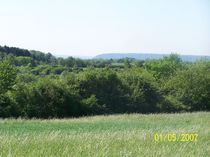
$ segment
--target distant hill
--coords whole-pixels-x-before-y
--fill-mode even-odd
[[[160,59],[164,57],[164,56],[168,56],[170,54],[154,54],[138,53],[108,53],[104,54],[101,54],[94,57],[94,59],[116,59],[129,58],[133,58],[141,60],[154,59]],[[210,56],[206,56],[192,55],[180,55],[181,59],[184,61],[194,62],[195,61],[200,59],[204,59],[205,58],[210,60]]]

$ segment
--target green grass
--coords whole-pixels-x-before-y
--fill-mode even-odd
[[[132,157],[139,156],[143,156],[147,157],[154,156],[168,157],[172,156],[183,157],[210,157],[210,112],[199,112],[197,113],[169,114],[155,114],[145,115],[139,114],[104,116],[87,117],[75,119],[30,120],[18,119],[19,120],[10,119],[0,120],[0,157],[14,156],[15,157],[37,157],[41,156],[45,157],[58,156],[58,157],[67,156],[75,157],[80,156],[88,157],[97,156],[111,156],[115,157],[120,156],[128,156]],[[190,142],[172,141],[162,141],[156,142],[154,139],[154,133],[173,133],[177,134],[184,133],[198,133],[197,141]]]

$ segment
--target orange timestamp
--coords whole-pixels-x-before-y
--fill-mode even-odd
[[[177,141],[184,142],[194,142],[198,140],[198,134],[196,133],[179,133],[181,134],[173,133],[155,133],[154,136],[154,141],[159,142],[165,142],[163,141],[167,142],[165,141],[172,142],[179,142]]]

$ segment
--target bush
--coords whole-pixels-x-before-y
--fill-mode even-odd
[[[185,70],[183,70],[177,71],[176,75],[173,77],[171,77],[165,85],[164,90],[166,91],[167,95],[174,97],[180,103],[185,105],[185,107],[192,111],[206,110],[210,110],[210,62],[202,61],[192,65],[192,66]]]
[[[79,95],[84,99],[90,98],[93,94],[97,100],[98,103],[101,108],[101,112],[98,113],[105,112],[103,113],[121,112],[124,110],[122,104],[123,106],[123,99],[122,94],[123,94],[121,89],[123,88],[121,82],[118,78],[115,72],[112,71],[107,69],[102,70],[88,69],[87,70],[78,74],[74,76],[74,79],[70,78],[67,84],[77,90]]]
[[[46,118],[53,117],[65,117],[76,116],[80,115],[79,110],[80,105],[76,96],[68,92],[65,87],[60,84],[63,82],[60,82],[46,78],[43,79],[41,79],[37,82],[35,82],[25,85],[23,89],[20,89],[21,84],[20,86],[16,88],[18,89],[12,93],[12,97],[15,101],[17,106],[21,106],[21,110],[20,114],[21,116],[30,117]]]
[[[157,105],[159,102],[161,97],[158,90],[156,82],[152,75],[147,72],[144,70],[138,68],[134,68],[127,71],[121,72],[120,77],[123,83],[125,91],[124,92],[127,98],[127,105],[126,103],[127,108],[126,110],[130,112],[139,112],[143,113],[154,112],[158,111],[157,109]]]

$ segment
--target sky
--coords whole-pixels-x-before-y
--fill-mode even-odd
[[[31,50],[37,50],[45,52],[49,52],[55,55],[80,56],[94,56],[103,53],[166,53],[175,52],[181,54],[210,55],[210,0],[0,0],[0,46],[4,45],[23,48]]]

